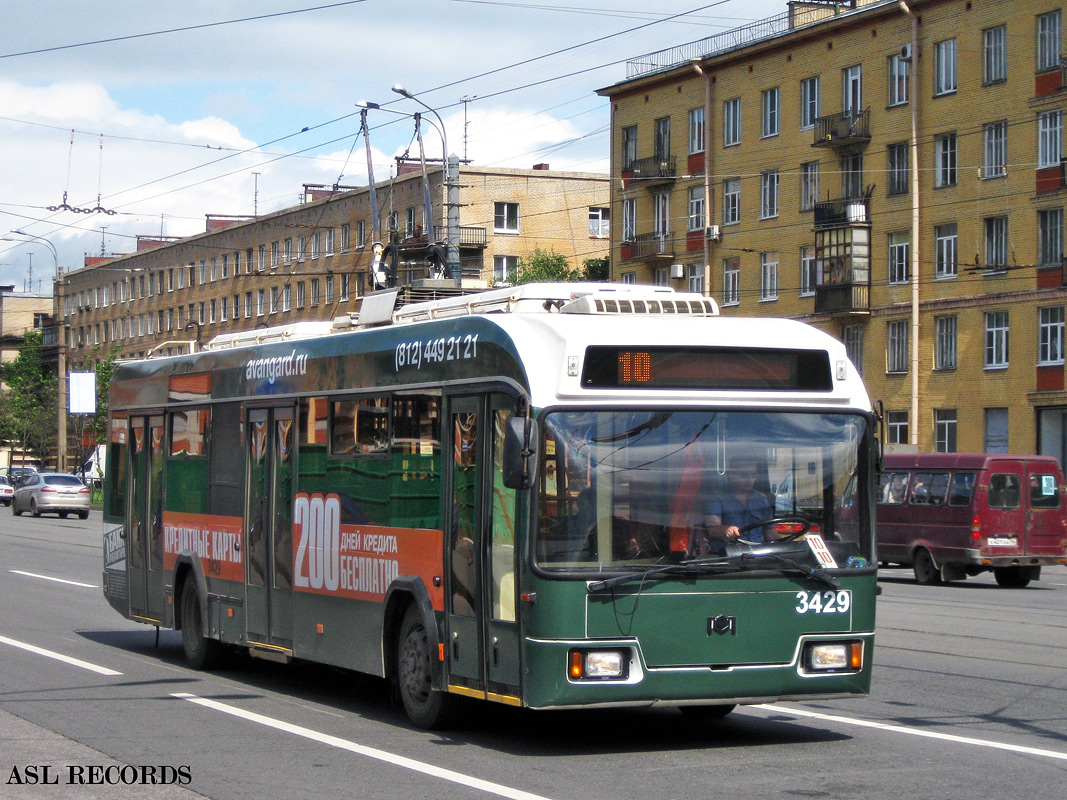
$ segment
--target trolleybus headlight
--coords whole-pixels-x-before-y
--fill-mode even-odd
[[[628,667],[629,659],[627,651],[599,649],[594,650],[574,649],[569,652],[569,676],[571,680],[625,680],[628,676]]]
[[[859,670],[863,667],[862,652],[862,642],[856,641],[848,642],[829,642],[808,644],[805,650],[804,665],[807,672],[850,672]]]

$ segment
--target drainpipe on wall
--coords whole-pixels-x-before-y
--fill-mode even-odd
[[[909,146],[911,221],[910,263],[911,293],[911,394],[909,432],[909,442],[918,447],[919,419],[919,377],[920,355],[919,345],[920,323],[919,313],[920,299],[920,193],[918,155],[919,87],[918,74],[919,20],[904,0],[899,0],[898,6],[911,19],[911,61],[909,69],[909,99],[911,107],[911,126]]]
[[[704,280],[704,296],[712,297],[710,253],[711,246],[707,233],[708,227],[712,224],[711,185],[712,162],[711,149],[712,93],[711,84],[711,76],[705,73],[698,63],[691,64],[696,73],[705,78],[705,88],[704,155],[703,159],[704,175],[703,187],[704,192],[705,223],[703,237]]]

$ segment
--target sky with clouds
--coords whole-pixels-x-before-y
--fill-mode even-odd
[[[85,256],[133,251],[137,235],[185,236],[204,231],[205,214],[247,215],[275,211],[299,203],[303,184],[365,185],[368,171],[357,101],[370,101],[408,114],[425,109],[390,90],[399,83],[437,111],[445,124],[449,150],[481,166],[528,167],[545,161],[554,169],[608,172],[608,103],[594,92],[626,78],[626,60],[709,36],[786,11],[785,0],[659,0],[576,0],[565,6],[522,0],[211,0],[5,0],[0,42],[0,282],[24,290],[33,267],[32,291],[48,293],[55,266],[79,268]],[[383,110],[368,112],[375,179],[388,179],[394,157],[409,149],[418,157],[411,119]],[[441,137],[427,126],[424,141],[428,156],[440,156]]]

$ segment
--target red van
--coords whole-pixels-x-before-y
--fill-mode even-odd
[[[1041,565],[1067,564],[1067,509],[1063,498],[1067,487],[1056,457],[989,454],[897,454],[885,456],[877,502],[878,561],[913,566],[916,580],[923,585],[962,579],[991,569],[999,586],[1020,588],[1039,578]]]

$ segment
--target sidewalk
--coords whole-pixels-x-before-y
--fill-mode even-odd
[[[6,712],[0,709],[0,800],[127,800],[133,796],[141,800],[203,800],[203,796],[179,785],[154,785],[141,781],[142,769],[112,759],[93,749]],[[33,779],[32,775],[43,776],[43,766],[48,766],[48,785],[19,783]],[[95,785],[89,785],[90,776],[96,773]],[[78,782],[78,775],[82,776],[83,783]]]

